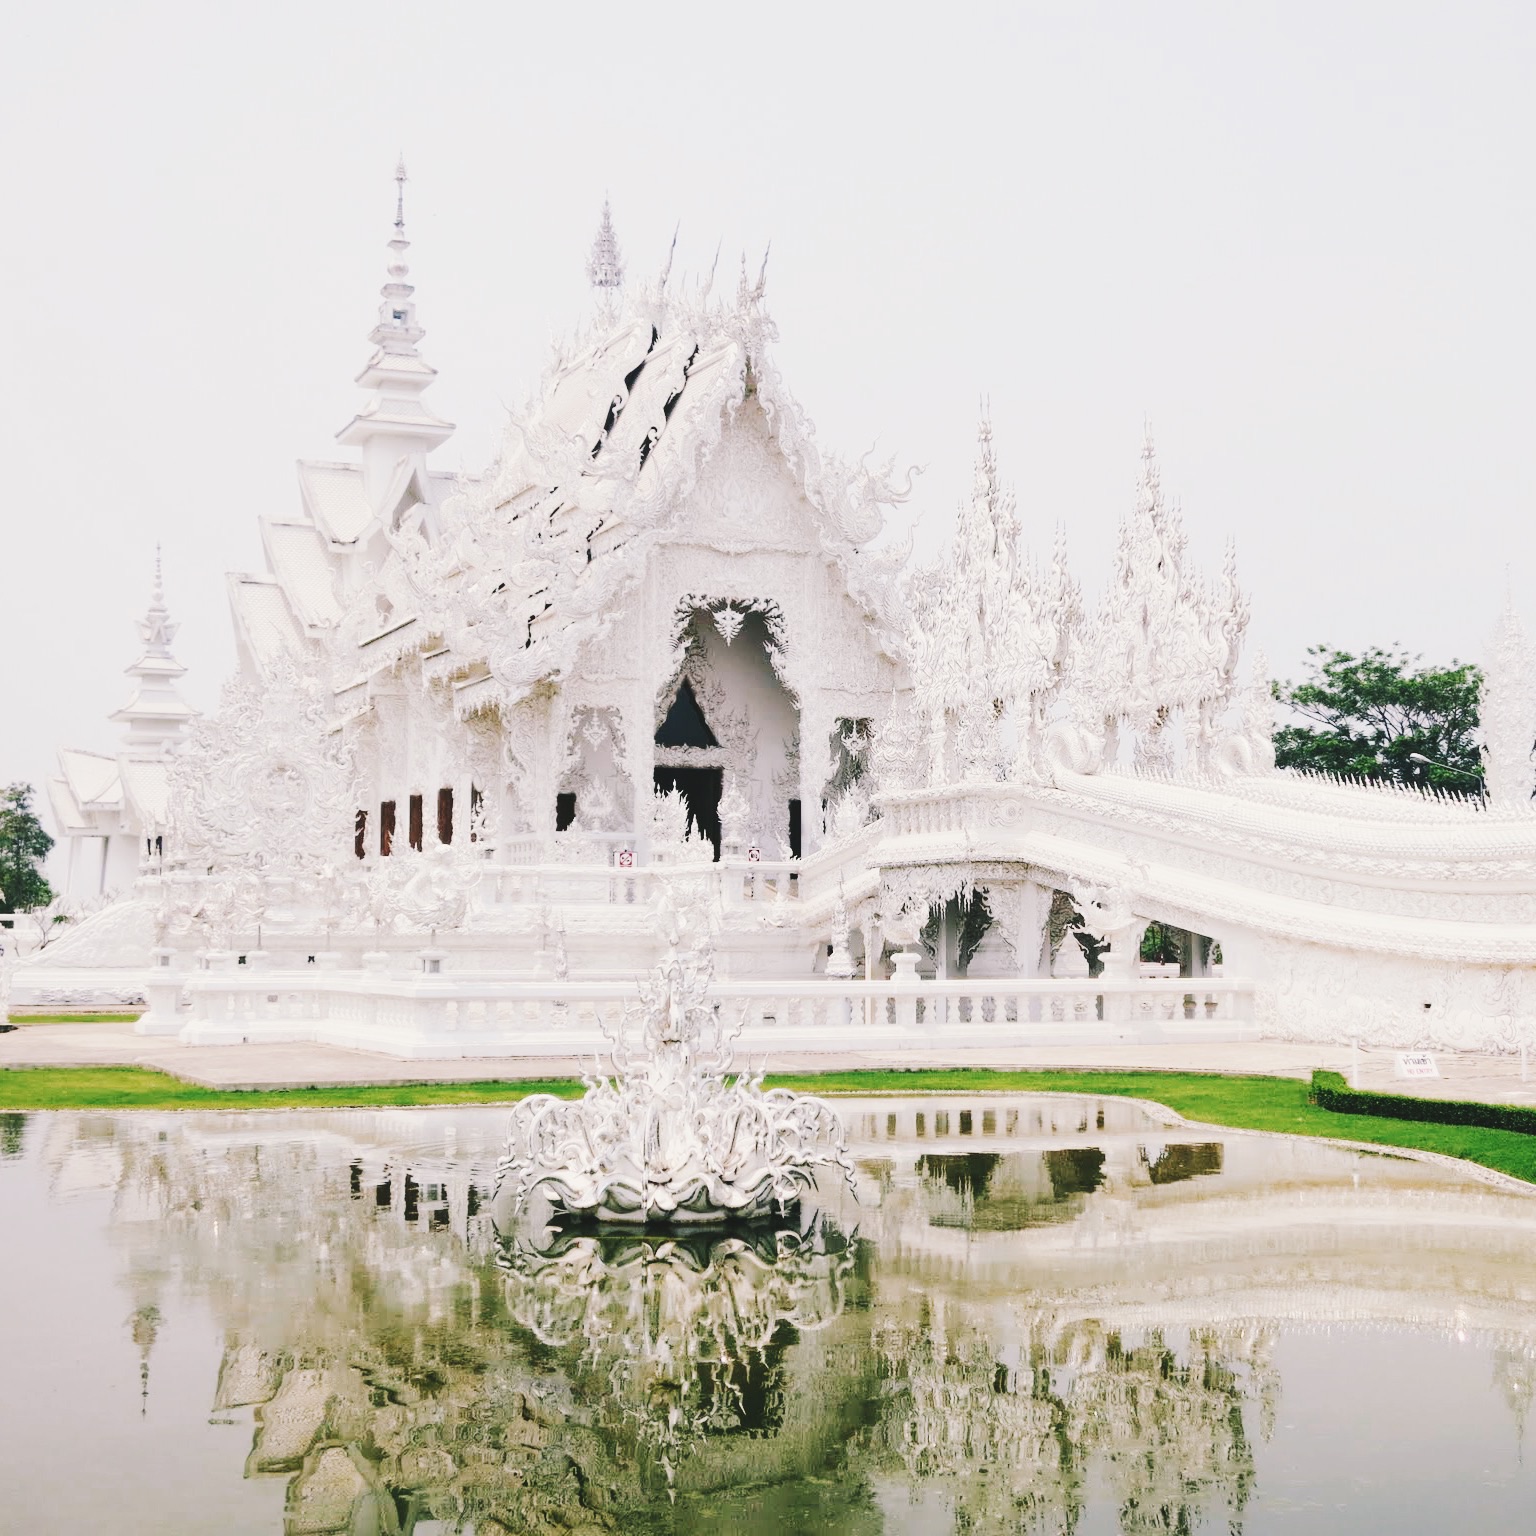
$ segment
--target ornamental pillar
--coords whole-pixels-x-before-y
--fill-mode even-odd
[[[628,690],[620,707],[621,727],[623,735],[623,767],[632,788],[632,830],[637,841],[648,836],[654,784],[655,749],[654,740],[656,728],[654,699],[648,687],[643,681]]]
[[[832,728],[832,716],[821,707],[802,704],[800,715],[799,795],[801,806],[801,857],[808,857],[823,844],[823,794],[834,769],[829,753],[829,744]]]
[[[1050,975],[1049,922],[1054,890],[1033,880],[1024,880],[1020,882],[988,886],[988,899],[994,920],[999,923],[1003,937],[1013,955],[1017,975],[1022,979],[1033,979]]]

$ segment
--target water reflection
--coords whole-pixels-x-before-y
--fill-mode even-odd
[[[916,1164],[926,1183],[932,1224],[972,1230],[1013,1231],[1050,1223],[1071,1222],[1084,1212],[1087,1197],[1102,1185],[1105,1154],[1094,1148],[1070,1148],[1031,1154],[1004,1155],[990,1152],[923,1154]]]
[[[1271,1432],[1280,1385],[1270,1360],[1276,1329],[1264,1323],[1196,1331],[1175,1342],[1154,1328],[1135,1338],[1092,1321],[1067,1321],[1041,1313],[1028,1320],[1023,1339],[1004,1339],[970,1308],[923,1305],[916,1318],[886,1321],[874,1330],[882,1374],[892,1384],[891,1406],[877,1427],[881,1446],[899,1459],[912,1483],[944,1486],[963,1530],[1075,1531],[1093,1491],[1114,1504],[1122,1532],[1192,1530],[1209,1518],[1239,1522],[1254,1483],[1253,1439]]]
[[[548,1228],[531,1239],[518,1233],[502,1240],[496,1259],[507,1271],[511,1315],[544,1345],[578,1351],[570,1373],[578,1392],[603,1406],[607,1427],[628,1430],[647,1448],[671,1488],[681,1459],[709,1435],[744,1434],[765,1438],[784,1428],[787,1355],[806,1332],[819,1330],[841,1315],[856,1268],[856,1248],[831,1219],[814,1215],[801,1230],[750,1229],[738,1234],[673,1236],[564,1234]]]
[[[223,1336],[222,1358],[209,1363],[197,1405],[221,1435],[243,1436],[244,1477],[285,1487],[281,1528],[292,1536],[332,1533],[807,1530],[1158,1531],[1235,1528],[1263,1510],[1265,1449],[1276,1429],[1282,1341],[1319,1330],[1390,1330],[1410,1355],[1425,1340],[1465,1341],[1486,1352],[1485,1398],[1515,1444],[1536,1393],[1536,1204],[1419,1164],[1282,1141],[1181,1137],[1113,1104],[882,1105],[852,1115],[859,1199],[831,1190],[798,1227],[683,1237],[607,1236],[495,1223],[489,1198],[503,1117],[478,1111],[266,1116],[40,1116],[0,1125],[5,1174],[45,1178],[53,1205],[99,1200],[123,1263],[114,1308],[142,1369],[132,1411],[155,1425],[156,1352],[189,1304],[209,1308]],[[155,1529],[199,1531],[217,1524],[204,1509],[170,1512]],[[45,1244],[45,1227],[11,1236]]]

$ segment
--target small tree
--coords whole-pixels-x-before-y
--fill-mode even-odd
[[[31,806],[32,786],[14,782],[0,793],[0,911],[19,912],[45,907],[53,898],[53,893],[40,868],[54,841],[41,824]]]
[[[1476,740],[1480,670],[1469,664],[1435,667],[1416,666],[1420,659],[1399,649],[1372,648],[1358,655],[1320,645],[1309,648],[1311,676],[1301,684],[1275,683],[1275,698],[1315,725],[1286,725],[1275,733],[1276,765],[1413,785],[1430,785],[1463,795],[1482,792],[1482,763]]]

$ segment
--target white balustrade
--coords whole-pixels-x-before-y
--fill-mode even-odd
[[[629,866],[618,863],[489,863],[480,888],[480,899],[485,905],[588,903],[615,905],[647,905],[659,879],[674,879],[680,874],[700,876],[719,885],[722,900],[729,905],[799,899],[803,871],[799,861],[757,861],[732,859],[690,866],[648,864]]]
[[[784,1052],[879,1051],[897,1060],[913,1051],[1124,1041],[1255,1038],[1251,982],[1235,979],[1106,980],[852,980],[752,981],[717,978],[711,996],[726,1018],[742,1025],[739,1047],[747,1059],[771,1059]],[[309,967],[299,970],[205,969],[184,982],[191,1015],[181,1037],[190,1043],[314,1040],[416,1058],[474,1056],[543,1057],[599,1054],[606,1048],[606,1030],[638,996],[635,983],[497,979],[453,974],[335,972]]]

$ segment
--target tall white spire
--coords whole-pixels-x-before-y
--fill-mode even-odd
[[[601,294],[610,293],[623,287],[624,266],[612,222],[610,203],[605,195],[599,229],[593,243],[587,263],[587,275],[591,286]]]
[[[435,416],[420,398],[437,373],[420,355],[417,346],[425,333],[417,321],[413,286],[409,281],[403,197],[407,178],[403,155],[394,171],[397,190],[394,226],[388,245],[387,279],[382,289],[377,323],[368,336],[375,349],[356,382],[375,392],[355,418],[338,435],[339,442],[362,449],[365,484],[370,498],[376,502],[401,479],[402,463],[407,470],[453,434],[453,424]]]
[[[152,595],[146,616],[137,622],[142,648],[141,656],[126,671],[135,681],[135,690],[127,703],[110,718],[127,726],[123,755],[131,760],[150,761],[166,757],[188,721],[198,713],[181,698],[175,682],[186,671],[169,649],[179,626],[172,622],[165,603],[160,551],[157,545]]]
[[[1536,659],[1514,607],[1512,594],[1507,591],[1505,605],[1493,634],[1481,684],[1479,706],[1480,728],[1487,794],[1493,803],[1512,806],[1529,804],[1536,781],[1532,747],[1536,745]]]

